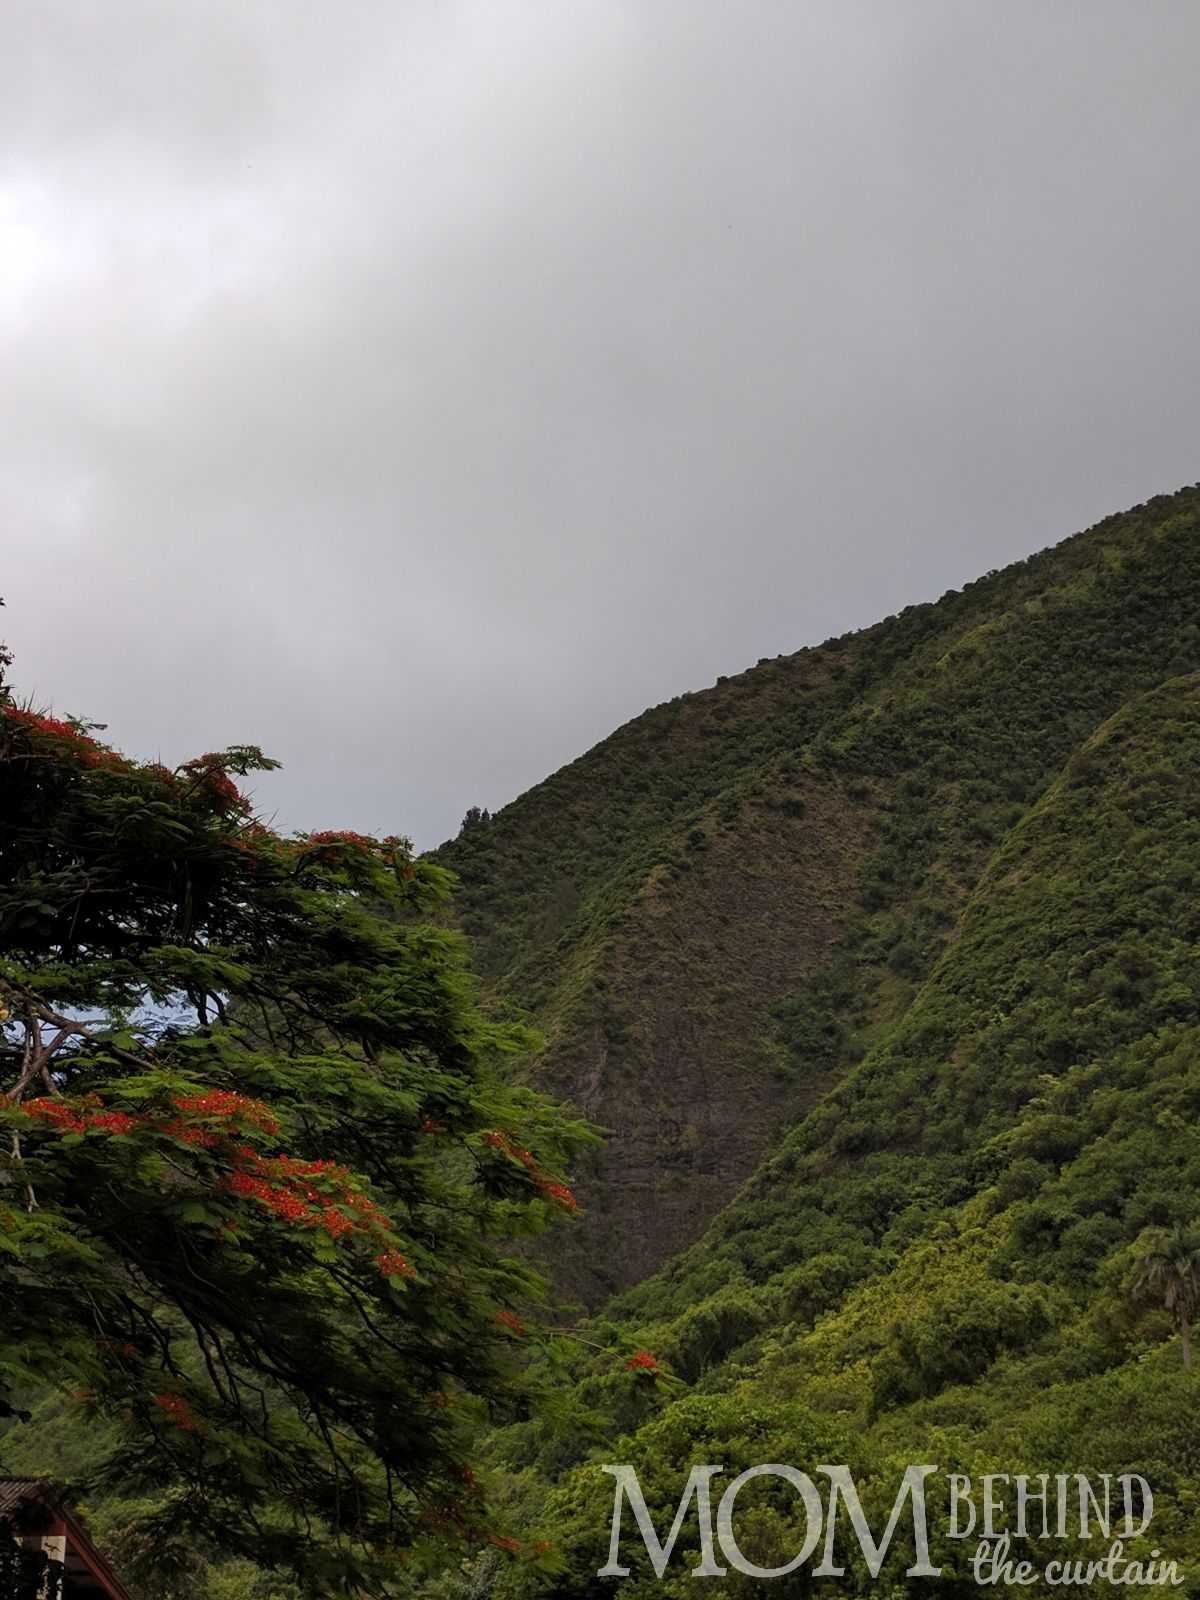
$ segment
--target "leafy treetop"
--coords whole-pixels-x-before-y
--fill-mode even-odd
[[[468,1433],[480,1416],[525,1416],[537,1397],[513,1332],[542,1286],[533,1271],[496,1245],[575,1206],[559,1169],[588,1135],[543,1099],[499,1080],[496,1058],[531,1047],[523,1030],[489,1023],[476,1008],[457,936],[420,919],[448,891],[448,874],[414,858],[406,841],[333,831],[286,839],[256,820],[237,780],[276,765],[252,745],[206,754],[175,769],[130,760],[98,740],[96,725],[44,715],[14,700],[0,668],[0,1409],[12,1415],[30,1386],[66,1382],[81,1408],[116,1423],[122,1444],[108,1472],[131,1492],[154,1487],[160,1515],[220,1546],[295,1570],[308,1591],[386,1594],[400,1562],[447,1535],[514,1542],[492,1528],[466,1454]]]

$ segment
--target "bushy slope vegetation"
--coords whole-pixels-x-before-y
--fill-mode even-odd
[[[602,1459],[634,1462],[666,1527],[692,1462],[724,1462],[729,1475],[756,1462],[845,1461],[881,1488],[884,1515],[905,1464],[930,1460],[958,1472],[1138,1472],[1152,1481],[1156,1502],[1152,1542],[1194,1570],[1200,1554],[1193,1512],[1200,1492],[1200,1434],[1194,1426],[1195,1380],[1161,1300],[1138,1292],[1138,1259],[1156,1230],[1192,1223],[1200,1212],[1200,784],[1200,673],[1138,696],[1092,735],[994,852],[930,978],[894,1030],[805,1118],[694,1249],[614,1307],[688,1384],[638,1425],[627,1399],[609,1399],[616,1425],[633,1431],[606,1444]],[[545,1453],[545,1476],[561,1478],[538,1529],[566,1556],[556,1595],[604,1593],[596,1574],[612,1513],[612,1479]],[[800,1544],[791,1494],[781,1487],[755,1514],[756,1561],[784,1563]],[[623,1593],[690,1593],[684,1562],[661,1585],[646,1572]],[[943,1594],[978,1592],[951,1549]],[[529,1459],[529,1438],[500,1443],[510,1467]],[[844,1594],[881,1593],[863,1570],[847,1576]],[[749,1594],[751,1581],[735,1576],[709,1587]],[[516,1573],[497,1592],[534,1592]],[[799,1574],[779,1593],[814,1593]]]

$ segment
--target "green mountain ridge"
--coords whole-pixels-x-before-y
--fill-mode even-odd
[[[441,848],[437,856],[460,876],[457,905],[486,983],[531,1014],[548,1041],[531,1074],[612,1130],[580,1188],[589,1212],[555,1259],[560,1282],[595,1306],[688,1248],[779,1140],[902,1016],[958,929],[962,910],[999,843],[1104,720],[1169,676],[1200,667],[1200,490],[1186,489],[1106,520],[1088,532],[866,631],[776,660],[646,713],[494,817]]]
[[[1130,1545],[1139,1560],[1159,1549],[1181,1566],[1184,1593],[1200,1593],[1200,1429],[1195,1428],[1196,1370],[1182,1365],[1178,1329],[1161,1296],[1138,1287],[1155,1234],[1200,1219],[1200,702],[1194,623],[1200,597],[1198,497],[1188,491],[1109,522],[1037,561],[1069,580],[1011,603],[993,620],[921,643],[888,684],[892,718],[865,704],[834,721],[818,740],[810,768],[869,788],[884,818],[832,962],[779,1014],[810,1056],[824,1037],[822,1090],[691,1246],[605,1307],[602,1324],[638,1341],[676,1374],[680,1387],[630,1396],[598,1363],[579,1363],[581,1390],[613,1420],[603,1449],[569,1448],[533,1427],[497,1437],[494,1454],[514,1515],[561,1554],[555,1596],[600,1595],[613,1487],[598,1461],[633,1462],[659,1530],[669,1526],[692,1463],[723,1462],[727,1478],[758,1462],[848,1462],[864,1485],[864,1504],[883,1521],[906,1464],[938,1461],[946,1473],[1142,1473],[1154,1486],[1154,1532]],[[900,1552],[877,1583],[851,1553],[839,1594],[976,1593],[968,1544],[941,1547],[939,1584],[904,1579]],[[802,1541],[792,1492],[777,1482],[755,1501],[742,1550],[766,1567],[786,1562]],[[691,1594],[695,1525],[662,1582],[653,1577],[636,1535],[626,1545],[626,1594]],[[1063,1553],[1102,1556],[1108,1546],[1064,1551],[1051,1537],[1021,1549],[1039,1567]],[[518,1569],[481,1592],[525,1596],[545,1591]],[[772,1588],[783,1597],[827,1592],[803,1569]],[[758,1591],[755,1581],[733,1574],[708,1586],[734,1596]]]

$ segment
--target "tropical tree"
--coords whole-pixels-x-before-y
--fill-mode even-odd
[[[1133,1286],[1134,1295],[1159,1299],[1176,1321],[1181,1334],[1183,1365],[1191,1366],[1191,1328],[1200,1298],[1200,1234],[1192,1227],[1179,1226],[1172,1230],[1159,1230],[1150,1235],[1138,1256],[1139,1267]]]
[[[128,760],[100,741],[97,726],[41,714],[13,699],[0,668],[0,1415],[19,1416],[22,1397],[47,1384],[67,1384],[81,1411],[120,1429],[110,1474],[131,1491],[155,1487],[161,1518],[265,1564],[291,1568],[311,1593],[389,1594],[398,1565],[441,1537],[515,1542],[493,1528],[469,1460],[469,1435],[481,1418],[523,1416],[537,1403],[518,1316],[542,1288],[534,1271],[498,1244],[575,1207],[559,1169],[588,1135],[547,1101],[500,1079],[498,1058],[531,1048],[523,1030],[488,1022],[476,1006],[458,938],[424,914],[447,894],[448,877],[398,839],[329,832],[285,839],[255,818],[237,780],[276,765],[251,745],[208,754],[174,769]]]

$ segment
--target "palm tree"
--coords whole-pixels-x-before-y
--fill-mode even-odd
[[[1191,1227],[1177,1226],[1171,1231],[1161,1230],[1150,1237],[1139,1255],[1139,1273],[1133,1285],[1134,1296],[1157,1298],[1174,1317],[1180,1329],[1184,1366],[1191,1367],[1190,1333],[1192,1320],[1200,1303],[1200,1235]]]

